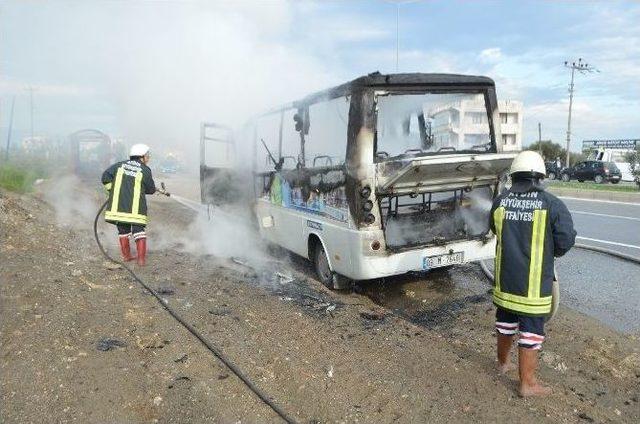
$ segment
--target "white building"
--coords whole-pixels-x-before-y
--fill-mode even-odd
[[[503,144],[505,151],[518,151],[522,150],[523,108],[523,103],[519,101],[506,100],[502,101],[498,101],[498,107],[500,114],[500,124]]]
[[[430,110],[427,115],[433,119],[432,130],[438,146],[451,146],[459,149],[465,146],[487,143],[489,135],[488,119],[484,99],[479,95],[477,99],[466,99]],[[505,151],[520,151],[522,147],[522,110],[523,106],[522,102],[508,100],[497,102],[500,113],[500,127]]]

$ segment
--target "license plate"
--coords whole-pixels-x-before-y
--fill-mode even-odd
[[[423,262],[422,266],[424,270],[457,264],[463,264],[464,256],[463,252],[454,252],[456,253],[449,254],[426,257],[423,258]]]

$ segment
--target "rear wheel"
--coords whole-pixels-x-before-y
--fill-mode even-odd
[[[621,181],[619,180],[612,180],[610,181],[614,184],[617,184]]]
[[[602,175],[596,175],[594,178],[595,183],[600,184],[604,182],[604,179]]]
[[[576,180],[581,183],[582,183],[585,181],[581,179]]]
[[[556,174],[553,172],[549,172],[548,175],[548,179],[551,180],[555,180],[556,178]]]
[[[330,268],[326,253],[322,245],[323,244],[318,243],[314,250],[314,264],[316,273],[318,278],[322,284],[331,289],[333,289],[333,273]]]
[[[328,258],[324,248],[320,242],[315,245],[313,258],[316,274],[321,283],[328,288],[334,290],[345,290],[350,288],[352,281],[345,277],[333,272],[330,268]]]
[[[565,173],[566,174],[562,174],[561,179],[564,182],[568,182],[570,181],[570,177],[569,175]]]

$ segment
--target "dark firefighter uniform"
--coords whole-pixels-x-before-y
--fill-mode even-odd
[[[519,327],[520,337],[518,342],[521,347],[539,349],[544,338],[544,317],[551,313],[552,301],[552,285],[554,277],[554,258],[564,255],[574,244],[576,235],[570,213],[563,202],[534,183],[521,189],[514,184],[512,188],[499,196],[494,202],[491,211],[490,226],[497,237],[493,302],[498,308],[496,316],[496,328],[501,334],[514,335]]]
[[[149,167],[137,160],[128,160],[111,165],[102,175],[102,183],[109,193],[109,200],[105,214],[105,221],[115,224],[127,224],[131,226],[140,226],[144,228],[148,222],[146,201],[145,194],[153,194],[156,190],[151,171]]]

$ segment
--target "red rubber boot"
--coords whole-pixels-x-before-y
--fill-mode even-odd
[[[119,240],[122,258],[126,262],[133,260],[135,257],[131,255],[130,244],[128,235],[124,236],[119,236]]]
[[[146,262],[146,237],[143,237],[136,240],[137,258],[137,264],[141,266],[145,266]]]

